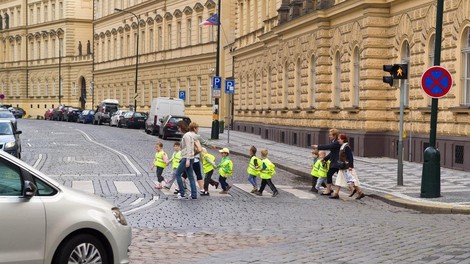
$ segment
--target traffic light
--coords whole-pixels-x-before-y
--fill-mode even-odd
[[[406,64],[394,64],[392,65],[383,65],[383,70],[390,73],[391,76],[384,76],[383,79],[383,83],[387,83],[391,86],[393,86],[393,80],[396,79],[407,79],[408,77],[408,65]]]

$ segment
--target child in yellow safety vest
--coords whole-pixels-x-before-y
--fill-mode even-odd
[[[271,179],[274,174],[276,173],[275,170],[275,164],[274,164],[267,158],[268,154],[268,150],[264,148],[261,152],[261,169],[260,173],[261,183],[259,191],[255,193],[256,195],[261,196],[267,184],[270,187],[273,193],[272,196],[275,197],[278,195],[278,191],[274,184],[273,184]]]
[[[319,160],[319,150],[316,150],[316,149],[312,151],[313,162],[312,163],[312,169],[311,173],[312,177],[312,186],[310,191],[316,193],[318,193],[318,191],[316,188],[316,184],[318,180],[318,176],[314,175],[314,167],[315,163]]]
[[[319,151],[318,153],[318,157],[312,168],[311,172],[312,176],[317,178],[317,180],[314,188],[315,188],[317,194],[319,190],[323,183],[326,183],[327,173],[329,169],[330,165],[330,161],[325,161],[324,159],[326,155],[326,151]]]
[[[172,173],[170,178],[166,180],[166,185],[163,187],[167,190],[169,190],[173,184],[176,179],[176,175],[175,174],[176,170],[178,167],[181,160],[180,142],[175,142],[173,146],[174,151],[171,158],[167,163],[168,166],[170,163],[173,170],[173,173]]]
[[[261,161],[260,160],[256,155],[257,150],[255,146],[251,146],[249,150],[250,159],[249,164],[247,170],[249,183],[251,183],[253,187],[251,193],[255,193],[258,191],[257,178],[260,174],[260,169],[261,169],[260,165]]]
[[[227,178],[232,176],[233,168],[233,164],[229,157],[229,149],[227,148],[223,148],[223,149],[219,151],[223,157],[219,164],[217,165],[219,174],[220,174],[219,178],[219,182],[221,186],[222,190],[219,194],[227,194],[231,186],[226,182]]]
[[[208,192],[209,185],[215,186],[216,190],[218,188],[219,184],[219,183],[215,181],[211,178],[215,169],[217,168],[214,155],[208,153],[206,148],[202,148],[201,153],[201,157],[203,169],[203,173],[205,174],[204,183],[204,190],[199,194],[203,196],[208,196],[209,194],[209,190]]]
[[[155,146],[156,153],[155,156],[154,163],[151,169],[156,168],[156,173],[158,184],[154,187],[157,189],[161,189],[162,187],[162,182],[164,181],[164,177],[162,176],[163,172],[163,171],[166,167],[168,162],[168,157],[166,153],[163,149],[163,143],[159,142],[157,142]]]

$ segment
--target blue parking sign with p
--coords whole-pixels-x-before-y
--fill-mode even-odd
[[[219,91],[222,87],[222,77],[218,76],[213,76],[212,79],[212,88],[214,89],[218,89]]]
[[[225,83],[225,93],[230,94],[234,94],[235,82],[235,80],[226,80]]]
[[[185,100],[186,95],[186,91],[179,91],[179,99]]]

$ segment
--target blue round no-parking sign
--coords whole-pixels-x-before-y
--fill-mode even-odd
[[[423,74],[421,78],[421,86],[424,92],[429,96],[433,98],[440,98],[444,96],[449,92],[452,85],[452,76],[448,70],[440,66],[434,66],[427,69]]]

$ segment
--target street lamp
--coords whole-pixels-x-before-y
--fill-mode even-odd
[[[138,17],[135,13],[125,10],[117,8],[114,9],[114,10],[119,12],[123,12],[131,14],[136,18],[137,22],[137,26],[136,43],[136,56],[135,75],[135,85],[134,104],[134,110],[136,113],[137,109],[137,97],[138,89],[137,91],[138,81],[138,70],[139,42],[139,32],[140,22]]]

